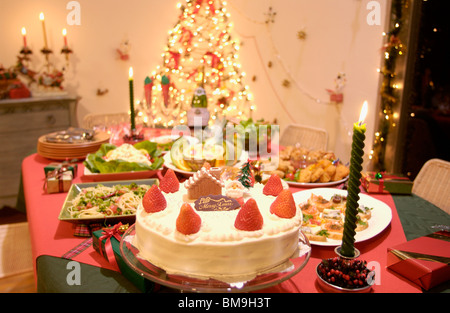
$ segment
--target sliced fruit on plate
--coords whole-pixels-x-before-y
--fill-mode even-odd
[[[174,142],[170,151],[170,154],[172,162],[176,167],[182,170],[187,171],[191,171],[191,169],[185,162],[183,158],[183,151],[184,147],[189,145],[189,141],[185,138],[182,137]]]

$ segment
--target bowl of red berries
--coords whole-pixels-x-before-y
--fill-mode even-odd
[[[338,253],[338,256],[332,258],[324,259],[318,265],[316,269],[318,283],[321,289],[326,292],[357,293],[363,293],[370,292],[375,280],[374,271],[369,270],[367,267],[367,262],[356,258],[359,256],[359,250],[356,256],[351,258],[344,257]]]

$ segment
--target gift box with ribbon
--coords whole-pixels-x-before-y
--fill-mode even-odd
[[[382,172],[365,172],[367,173],[362,173],[361,184],[368,193],[379,193],[402,194],[411,194],[413,183],[409,178],[401,174],[394,174]]]
[[[387,265],[389,269],[397,273],[423,288],[427,290],[444,282],[450,280],[450,232],[444,231],[440,231],[429,235],[414,239],[394,247],[388,248]]]
[[[108,260],[108,262],[114,265],[119,269],[123,276],[129,280],[140,290],[145,293],[152,292],[158,288],[158,285],[151,281],[143,277],[129,267],[123,259],[120,250],[120,243],[121,237],[128,227],[128,224],[123,224],[119,222],[119,223],[111,227],[101,229],[93,232],[93,248],[104,257]]]
[[[52,193],[68,192],[72,184],[73,176],[72,172],[63,167],[62,167],[47,173],[45,181],[44,188],[49,194]]]
[[[48,173],[58,169],[63,168],[63,167],[72,172],[72,175],[74,179],[77,175],[77,173],[78,165],[72,161],[68,161],[66,162],[59,163],[55,162],[51,163],[45,166],[44,169],[45,176],[47,176]]]

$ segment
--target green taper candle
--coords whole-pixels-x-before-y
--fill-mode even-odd
[[[346,205],[343,237],[340,254],[349,257],[353,257],[355,253],[354,251],[354,247],[358,209],[359,205],[358,203],[359,199],[361,173],[364,153],[364,145],[366,126],[364,120],[367,113],[367,102],[364,102],[360,117],[359,122],[354,124],[350,165],[350,170],[348,184],[348,192]]]
[[[133,76],[133,69],[131,66],[129,69],[129,84],[130,104],[130,112],[131,126],[131,130],[133,131],[136,129],[135,124],[135,119],[134,100],[134,95]]]

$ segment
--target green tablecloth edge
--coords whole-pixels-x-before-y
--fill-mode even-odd
[[[37,258],[36,262],[37,284],[37,292],[40,293],[141,293],[139,289],[135,286],[119,272],[63,258],[46,255],[42,255]],[[79,270],[80,284],[73,284],[74,280],[74,274],[78,275],[77,269],[71,266],[70,262],[75,262],[79,264]]]

